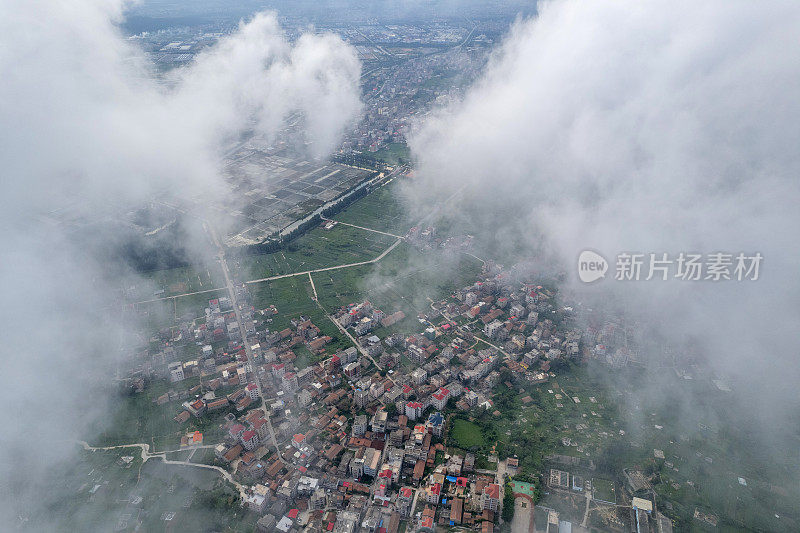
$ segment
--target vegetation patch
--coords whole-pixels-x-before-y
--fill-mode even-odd
[[[485,440],[482,434],[480,426],[464,419],[457,418],[453,420],[452,428],[450,432],[451,437],[457,442],[459,447],[466,449],[470,449],[474,447],[481,447],[485,445]]]

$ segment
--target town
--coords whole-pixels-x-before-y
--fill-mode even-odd
[[[330,531],[346,533],[395,533],[399,531],[432,531],[437,527],[465,527],[489,533],[504,523],[516,531],[533,531],[537,518],[542,531],[582,531],[592,515],[592,524],[622,531],[633,522],[643,531],[671,531],[670,521],[657,511],[655,497],[645,481],[616,497],[613,481],[598,479],[594,488],[590,461],[579,456],[591,448],[585,443],[567,455],[552,455],[545,460],[555,467],[540,471],[531,466],[542,462],[534,450],[483,442],[488,419],[517,418],[508,396],[520,393],[522,406],[534,403],[528,389],[549,387],[553,399],[562,400],[565,391],[553,392],[560,367],[589,358],[606,360],[607,347],[597,342],[613,342],[610,325],[602,331],[578,328],[555,290],[521,278],[520,272],[486,261],[474,283],[455,290],[413,317],[398,309],[381,309],[366,300],[339,307],[323,318],[352,345],[343,348],[306,315],[292,317],[284,328],[271,330],[284,305],[280,301],[257,307],[246,283],[232,283],[230,295],[208,300],[202,317],[160,332],[152,350],[142,351],[127,383],[140,395],[154,382],[168,383],[168,389],[151,401],[170,412],[181,438],[164,444],[170,449],[214,448],[208,463],[231,473],[239,489],[241,505],[258,516],[256,531]],[[586,513],[575,524],[538,502],[544,492],[565,492],[567,499],[586,497]],[[436,238],[435,228],[413,229],[403,238],[418,249],[446,249],[453,239]],[[586,399],[596,417],[601,408],[594,397]],[[565,447],[578,446],[576,437],[562,439]],[[468,249],[469,240],[458,239],[458,250]],[[620,501],[628,501],[625,513],[618,512]],[[563,399],[580,405],[578,396]],[[323,232],[334,227],[326,221]]]
[[[753,459],[725,452],[731,437],[713,420],[727,412],[732,391],[723,378],[701,366],[692,347],[658,339],[659,367],[651,371],[643,356],[655,340],[639,334],[635,318],[586,304],[561,285],[558,272],[542,272],[524,255],[505,265],[488,258],[481,228],[450,224],[434,212],[412,222],[404,213],[397,197],[405,181],[414,179],[412,170],[399,168],[378,172],[362,194],[333,211],[314,218],[278,246],[246,252],[223,245],[211,227],[207,236],[219,250],[208,264],[154,271],[149,283],[124,288],[125,312],[134,334],[118,372],[122,399],[86,448],[91,465],[108,454],[121,453],[120,474],[135,466],[152,473],[158,464],[170,468],[170,482],[147,500],[138,486],[110,491],[96,478],[91,499],[127,501],[120,513],[120,532],[133,524],[243,531],[340,531],[360,533],[454,530],[531,532],[576,531],[669,531],[686,527],[715,528],[732,500],[761,520],[785,516],[786,497],[749,466]],[[676,420],[664,396],[678,402],[690,386],[702,392],[709,404],[697,412],[697,420]],[[660,383],[668,390],[655,399],[634,394],[643,382]],[[162,496],[184,485],[181,503]],[[766,506],[755,497],[766,490],[776,501]],[[697,445],[698,439],[718,439],[718,445]],[[712,471],[721,484],[703,483]],[[185,479],[209,474],[202,483]]]

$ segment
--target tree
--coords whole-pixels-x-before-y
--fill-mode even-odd
[[[513,518],[515,509],[514,508],[514,495],[510,483],[506,482],[504,492],[502,513],[501,515],[504,522],[511,522]]]

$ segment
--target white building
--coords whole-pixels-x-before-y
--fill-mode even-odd
[[[245,388],[246,392],[249,396],[252,401],[256,401],[259,397],[259,393],[258,388],[255,383],[249,383]]]
[[[364,458],[363,469],[364,474],[374,477],[377,473],[381,460],[381,452],[373,448],[367,448],[364,454]]]
[[[405,414],[409,419],[414,421],[418,419],[422,416],[424,409],[424,405],[420,402],[415,401],[411,401],[406,403],[405,408]]]
[[[445,388],[440,388],[437,392],[431,395],[431,404],[436,407],[439,411],[444,409],[450,397],[450,391]]]
[[[491,338],[495,338],[500,329],[503,327],[503,323],[498,320],[495,320],[485,325],[483,330],[485,335]]]

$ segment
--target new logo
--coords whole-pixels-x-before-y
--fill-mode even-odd
[[[593,251],[589,250],[585,250],[580,253],[578,260],[578,275],[581,281],[585,283],[591,283],[605,277],[608,267],[608,263],[604,257]]]

